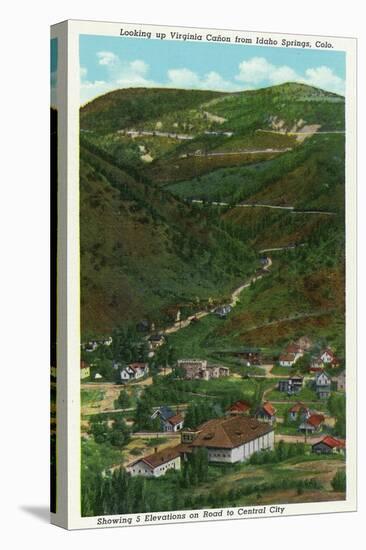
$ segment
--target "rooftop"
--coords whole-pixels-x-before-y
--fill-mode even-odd
[[[326,436],[321,440],[316,443],[316,444],[320,443],[324,443],[325,444],[331,448],[345,448],[345,441],[343,440],[338,439],[331,436]]]
[[[274,416],[276,414],[276,410],[271,403],[267,401],[262,405],[262,409],[270,416]]]
[[[176,447],[169,447],[162,450],[136,460],[128,465],[128,467],[131,467],[139,462],[144,462],[148,466],[153,469],[161,465],[171,461],[180,456],[180,454]]]
[[[231,449],[253,440],[270,432],[274,429],[273,427],[261,422],[254,418],[242,416],[235,416],[233,417],[212,419],[199,426],[197,436],[191,444],[195,446],[221,448]]]
[[[234,412],[246,412],[251,409],[249,408],[251,407],[249,403],[243,400],[239,400],[235,402],[230,406],[229,411]]]

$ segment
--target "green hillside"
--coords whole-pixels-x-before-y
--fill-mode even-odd
[[[160,119],[178,111],[189,111],[208,101],[221,95],[217,92],[194,90],[185,90],[150,88],[129,88],[127,89],[116,90],[99,97],[82,107],[80,113],[80,120],[81,128],[95,132],[112,132],[133,125],[145,125],[151,121]]]
[[[202,328],[203,338],[254,345],[271,345],[299,332],[323,335],[342,349],[344,325],[343,274],[344,254],[344,98],[309,86],[291,83],[265,89],[229,94],[206,91],[151,89],[118,90],[98,98],[81,109],[81,251],[82,273],[82,334],[107,334],[118,325],[148,318],[160,327],[173,322],[178,307],[186,315],[205,308],[209,300],[225,301],[232,290],[241,284],[257,266],[258,255],[262,249],[302,245],[292,251],[274,252],[272,273],[241,298],[240,306],[212,332],[212,323],[207,321],[211,336]],[[284,311],[295,317],[266,328],[255,325],[284,317]],[[270,209],[262,205],[284,206],[292,209]],[[213,206],[211,202],[223,202],[223,206]],[[320,315],[307,317],[312,310]]]
[[[222,167],[235,166],[268,160],[287,150],[296,148],[299,144],[296,131],[344,131],[344,98],[303,84],[289,83],[260,90],[232,93],[224,93],[196,90],[154,89],[141,88],[116,90],[98,98],[82,107],[80,117],[81,132],[94,144],[115,157],[139,166],[147,176],[157,182],[165,183],[187,179]],[[128,132],[136,133],[133,137]]]
[[[167,192],[153,186],[146,181],[119,168],[107,157],[84,145],[81,150],[80,178],[81,232],[81,256],[82,328],[83,334],[107,334],[117,325],[148,318],[157,324],[173,322],[178,306],[184,309],[203,307],[209,298],[215,299],[227,294],[255,269],[256,261],[255,253],[243,242],[235,238],[188,205],[180,202]]]
[[[217,201],[228,202],[232,204],[243,202],[285,205],[290,205],[300,208],[319,208],[331,211],[343,209],[344,161],[344,136],[340,134],[317,135],[305,141],[304,144],[271,160],[244,166],[215,170],[205,175],[168,185],[170,191],[180,197],[188,199],[201,199],[208,202]]]

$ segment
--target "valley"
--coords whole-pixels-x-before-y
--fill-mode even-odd
[[[345,175],[344,97],[296,82],[246,92],[224,93],[198,90],[120,89],[97,98],[80,109],[81,358],[87,375],[82,381],[82,471],[86,490],[82,493],[84,515],[101,513],[96,503],[98,487],[124,487],[128,495],[116,505],[112,492],[106,496],[104,514],[137,511],[137,497],[144,503],[145,512],[274,502],[282,503],[344,499],[343,484],[333,480],[344,473],[344,393],[337,379],[345,372]],[[255,449],[244,461],[220,460],[205,447],[194,455],[184,433],[205,430],[205,424],[264,422],[269,447]],[[171,464],[178,469],[155,479],[152,472],[142,483],[134,468],[172,452]],[[338,441],[337,451],[317,455],[316,445],[327,436]],[[324,393],[317,386],[319,372],[326,380]],[[159,415],[169,408],[171,415],[166,420]],[[103,486],[103,476],[110,476],[110,486]],[[306,424],[313,417],[317,425]]]

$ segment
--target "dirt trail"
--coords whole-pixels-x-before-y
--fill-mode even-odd
[[[193,204],[202,204],[212,206],[222,206],[236,208],[264,208],[280,210],[290,211],[291,214],[316,215],[321,215],[334,216],[338,213],[333,212],[318,210],[296,210],[294,206],[287,206],[267,204],[258,203],[254,204],[248,203],[240,203],[232,205],[227,202],[222,202],[214,201],[210,202],[204,201],[200,199],[192,199],[190,202]],[[275,248],[272,250],[279,250],[279,248]]]
[[[200,319],[212,313],[211,311],[199,311],[194,314],[190,316],[186,319],[178,322],[162,331],[165,334],[171,334],[177,332],[182,329],[189,326],[193,319]],[[262,278],[262,274],[258,276],[253,276],[250,280],[239,287],[232,292],[231,297],[230,303],[231,307],[235,307],[239,299],[241,293],[244,289],[249,288],[251,284]],[[262,268],[268,272],[272,264],[271,258],[267,258],[267,264]]]

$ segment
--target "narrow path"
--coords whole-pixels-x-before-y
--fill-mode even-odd
[[[294,206],[281,206],[265,204],[257,204],[243,203],[239,203],[234,205],[234,207],[243,208],[253,208],[257,207],[273,209],[288,210],[292,211],[294,208]],[[219,202],[215,201],[209,202],[197,199],[192,199],[190,203],[197,204],[202,204],[216,206],[231,206],[230,203],[224,202]]]
[[[281,247],[269,248],[259,250],[259,253],[272,252],[274,251],[291,250],[301,246],[305,246],[305,243],[298,243],[300,244],[289,245]]]
[[[212,201],[212,202],[205,201],[201,199],[192,199],[190,202],[193,204],[202,204],[210,206],[222,206],[236,208],[264,208],[282,210],[289,211],[293,214],[308,214],[325,215],[334,216],[338,213],[333,212],[318,210],[296,210],[294,206],[288,206],[276,205],[257,203],[254,204],[250,203],[239,203],[232,205],[227,202]]]
[[[250,332],[254,330],[270,326],[273,326],[280,323],[289,321],[298,320],[306,318],[318,317],[319,316],[331,313],[336,309],[334,308],[324,310],[319,310],[315,312],[300,314],[296,314],[278,319],[258,325],[252,327],[241,333],[244,334],[247,332]]]
[[[311,131],[305,132],[307,131],[301,132],[302,131],[294,132],[290,132],[292,131],[287,132],[279,130],[257,129],[256,132],[265,133],[275,134],[287,136],[300,136],[309,135],[311,136],[317,134],[321,134],[325,135],[330,134],[345,134],[345,131]]]
[[[170,334],[175,333],[184,328],[188,327],[193,319],[200,319],[212,313],[212,311],[203,311],[205,310],[197,312],[186,319],[178,322],[162,331],[161,332],[165,334]],[[258,276],[253,276],[250,280],[239,287],[232,292],[231,297],[230,303],[231,307],[235,307],[239,299],[241,292],[245,289],[250,287],[252,283],[254,283],[259,280],[264,276],[260,275]],[[267,264],[262,268],[268,272],[272,264],[272,260],[268,257]]]
[[[186,156],[189,157],[194,157],[203,158],[221,156],[231,156],[249,154],[265,154],[282,153],[287,152],[293,149],[289,147],[281,149],[276,149],[272,148],[253,150],[246,150],[230,151],[226,152],[224,151],[220,152],[220,151],[208,153],[193,153]]]

